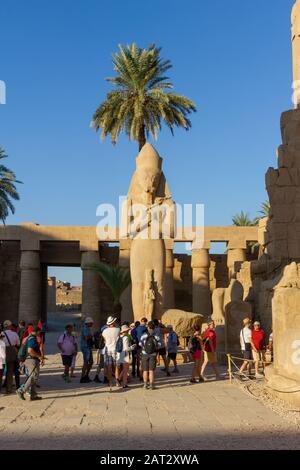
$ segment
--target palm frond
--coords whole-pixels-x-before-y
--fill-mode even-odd
[[[112,292],[113,298],[115,302],[119,302],[121,296],[125,289],[129,286],[131,282],[130,271],[127,269],[118,265],[113,266],[102,262],[98,262],[96,263],[92,263],[89,267],[92,271],[96,272],[102,279]]]

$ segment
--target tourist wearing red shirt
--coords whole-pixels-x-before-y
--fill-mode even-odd
[[[261,378],[264,376],[263,375],[259,373],[259,366],[261,361],[264,369],[265,353],[265,334],[263,330],[261,328],[260,322],[256,321],[254,323],[254,328],[252,332],[252,349],[253,359],[255,363],[255,374],[256,378]]]
[[[213,320],[208,321],[208,327],[202,336],[203,341],[204,345],[204,360],[201,371],[201,376],[204,376],[204,372],[209,362],[210,363],[216,375],[216,379],[220,379],[220,374],[218,368],[217,362],[216,343],[216,338],[217,340],[215,329],[215,325]]]

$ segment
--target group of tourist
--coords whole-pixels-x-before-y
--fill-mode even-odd
[[[83,358],[83,364],[80,381],[82,383],[94,382],[107,384],[111,390],[113,383],[113,377],[116,386],[127,390],[129,381],[136,377],[142,381],[145,389],[155,389],[155,369],[162,359],[164,368],[160,369],[169,377],[171,375],[170,368],[173,363],[172,373],[177,374],[179,371],[177,365],[177,355],[179,344],[179,338],[171,325],[164,326],[156,319],[149,321],[144,317],[132,324],[126,321],[119,325],[116,317],[109,316],[105,324],[93,335],[94,320],[90,317],[86,318],[81,333],[79,345],[72,325],[67,325],[63,334],[59,337],[58,346],[61,352],[64,369],[63,379],[70,382],[75,359],[80,348]],[[190,383],[204,382],[204,373],[209,362],[219,380],[220,376],[217,364],[215,324],[209,320],[207,329],[202,334],[200,325],[196,324],[194,328],[194,334],[189,341],[189,350],[195,362]],[[89,376],[94,363],[93,352],[97,348],[97,366],[96,373],[93,379]],[[103,378],[101,381],[100,376],[103,370]]]
[[[155,369],[162,359],[164,368],[160,369],[168,376],[178,373],[177,358],[179,339],[171,324],[164,327],[157,319],[149,321],[145,317],[134,323],[124,322],[120,325],[116,317],[110,315],[104,325],[94,333],[94,320],[90,317],[86,317],[79,338],[74,324],[66,325],[65,330],[58,338],[57,345],[60,352],[64,369],[62,377],[68,384],[75,375],[76,357],[81,350],[83,361],[80,383],[96,382],[106,384],[111,390],[113,386],[129,389],[129,383],[136,377],[142,382],[145,389],[155,389]],[[45,357],[44,352],[45,332],[41,323],[36,326],[20,321],[17,326],[8,320],[0,327],[0,392],[2,386],[6,388],[6,393],[11,395],[14,377],[18,396],[23,400],[28,391],[31,400],[41,400],[37,393],[40,366],[44,365]],[[205,382],[205,371],[208,364],[212,366],[217,380],[221,378],[218,366],[217,353],[217,338],[214,321],[208,320],[207,327],[202,333],[200,325],[194,324],[194,334],[189,338],[188,350],[194,362],[190,384]],[[243,359],[243,363],[239,371],[239,375],[251,374],[251,363],[255,364],[255,378],[263,377],[259,370],[260,365],[264,366],[266,350],[273,351],[273,339],[271,335],[267,346],[264,332],[259,321],[255,321],[252,329],[252,320],[245,318],[240,334],[240,340]],[[94,378],[89,377],[94,363],[93,351],[97,351],[96,371]],[[24,383],[20,386],[20,371],[26,375]],[[3,384],[3,374],[6,378]]]

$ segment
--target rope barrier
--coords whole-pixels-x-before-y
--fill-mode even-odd
[[[249,376],[247,376],[244,372],[240,372],[240,368],[239,367],[234,361],[234,360],[238,360],[243,362],[252,363],[258,362],[252,359],[248,359],[237,357],[227,353],[228,363],[228,371],[230,383],[231,384],[234,377],[235,372],[232,371],[232,365],[235,367],[239,374],[239,375],[244,377],[248,380],[249,380]],[[258,361],[264,366],[265,364],[270,365],[270,362],[264,361]]]

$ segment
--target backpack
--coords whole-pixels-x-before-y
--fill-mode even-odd
[[[20,348],[18,352],[18,360],[21,362],[25,362],[26,359],[28,354],[28,349],[27,345],[30,334],[23,343],[22,341]]]
[[[148,334],[144,344],[144,350],[146,354],[150,355],[156,353],[157,349],[157,342],[156,338],[152,335]]]
[[[117,353],[121,353],[123,350],[123,337],[120,336],[117,341],[116,346],[116,351]]]
[[[102,350],[105,346],[105,341],[101,332],[102,331],[99,331],[94,334],[94,345],[95,349],[99,349]]]
[[[9,344],[9,346],[6,346],[6,362],[13,362],[17,361],[18,355],[18,351],[16,347],[11,345],[10,339],[9,338],[5,331],[3,332]]]
[[[198,340],[194,335],[190,340],[188,346],[189,351],[191,354],[195,354],[197,352],[195,351],[201,350],[201,348],[200,344]]]

